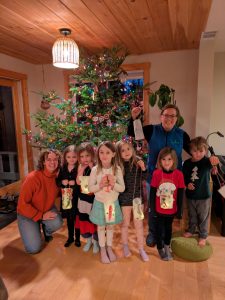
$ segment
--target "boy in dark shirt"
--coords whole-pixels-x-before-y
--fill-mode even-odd
[[[217,156],[206,157],[206,153],[208,148],[207,141],[202,137],[197,137],[192,139],[190,143],[190,152],[192,157],[184,162],[183,168],[183,172],[186,186],[186,193],[188,209],[189,221],[188,231],[184,233],[184,237],[191,237],[194,233],[197,225],[199,230],[199,246],[205,246],[208,233],[208,225],[210,213],[211,197],[211,193],[209,184],[210,180],[210,175],[211,169],[219,163]]]

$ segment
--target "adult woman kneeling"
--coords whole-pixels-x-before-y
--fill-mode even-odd
[[[26,251],[32,255],[41,251],[43,244],[41,233],[41,224],[43,229],[45,237],[45,241],[48,242],[52,239],[52,233],[59,229],[62,225],[63,221],[55,206],[55,201],[59,191],[55,181],[60,163],[61,159],[59,151],[54,150],[46,150],[41,153],[38,163],[37,169],[28,174],[21,188],[19,199],[18,201],[17,214],[18,225],[21,237]]]

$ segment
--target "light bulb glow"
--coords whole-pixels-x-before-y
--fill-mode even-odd
[[[53,63],[54,66],[60,68],[71,69],[80,67],[79,66],[79,51],[78,47],[76,43],[73,39],[66,37],[61,37],[63,38],[58,38],[55,42],[52,49]]]

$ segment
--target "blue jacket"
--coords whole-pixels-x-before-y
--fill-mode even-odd
[[[178,169],[182,170],[182,157],[183,141],[183,137],[184,131],[181,129],[175,126],[172,130],[167,132],[163,128],[161,124],[156,124],[158,125],[153,125],[153,130],[152,135],[149,141],[148,142],[149,147],[148,164],[148,170],[151,176],[156,166],[157,160],[158,155],[161,149],[168,146],[173,148],[176,152],[178,159]]]

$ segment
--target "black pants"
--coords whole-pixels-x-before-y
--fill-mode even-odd
[[[172,225],[174,217],[173,216],[159,215],[154,219],[156,219],[156,235],[157,249],[162,249],[164,245],[170,245],[172,234]]]
[[[68,239],[73,240],[74,238],[74,231],[75,233],[75,238],[76,240],[80,240],[80,229],[75,229],[75,221],[77,213],[77,209],[75,210],[71,209],[69,210],[64,210],[66,217],[67,221],[68,235]]]
[[[149,209],[148,216],[148,221],[149,233],[154,241],[156,241],[156,222],[157,222],[156,220],[155,213],[154,213],[150,210]]]

